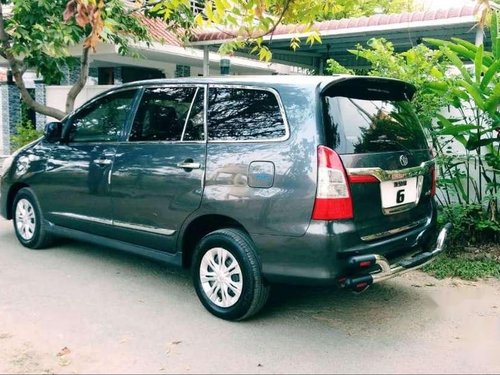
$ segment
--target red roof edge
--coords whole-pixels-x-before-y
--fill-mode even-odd
[[[347,19],[325,21],[316,23],[313,27],[322,32],[343,29],[354,29],[360,27],[373,27],[392,24],[407,23],[412,23],[424,21],[432,21],[456,18],[474,15],[475,6],[471,5],[466,5],[458,8],[442,9],[396,14],[375,15],[368,17],[363,17]],[[227,40],[233,39],[226,33],[214,30],[203,30],[196,32],[192,42]],[[277,27],[273,35],[281,35],[299,33],[303,28],[299,25],[292,24],[288,25],[281,25]]]

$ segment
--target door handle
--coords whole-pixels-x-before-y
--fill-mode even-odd
[[[192,162],[180,162],[182,163],[178,163],[177,166],[178,168],[187,169],[200,169],[201,167],[200,163]]]
[[[108,159],[97,159],[93,160],[93,163],[103,166],[107,166],[112,164],[112,160]]]

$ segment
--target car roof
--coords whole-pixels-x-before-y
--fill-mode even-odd
[[[326,76],[316,75],[244,75],[222,76],[196,77],[174,78],[146,80],[131,82],[118,87],[119,88],[129,88],[145,86],[150,86],[166,84],[191,84],[236,85],[260,87],[270,87],[289,86],[315,88],[319,88],[319,91],[323,91],[337,83],[348,81],[366,82],[375,81],[388,81],[388,83],[401,84],[407,87],[413,86],[406,82],[395,79],[370,76],[343,75],[339,74]],[[108,91],[113,91],[116,87]]]
[[[230,76],[220,76],[194,77],[158,79],[138,81],[125,84],[121,87],[128,87],[163,84],[217,84],[240,85],[261,87],[265,86],[276,85],[310,86],[314,87],[320,85],[327,85],[335,81],[344,79],[351,76],[342,75],[322,76],[286,75],[234,75]]]

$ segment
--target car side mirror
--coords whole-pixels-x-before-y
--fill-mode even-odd
[[[61,140],[62,136],[62,130],[63,124],[60,122],[50,122],[45,125],[44,134],[45,140],[50,143],[53,143]]]

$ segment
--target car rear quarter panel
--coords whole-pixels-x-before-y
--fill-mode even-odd
[[[289,138],[283,141],[245,142],[208,142],[207,149],[206,181],[201,208],[198,214],[208,213],[228,216],[241,223],[250,234],[268,234],[290,236],[301,236],[305,234],[310,222],[316,189],[316,147],[319,136],[317,126],[317,105],[315,90],[310,87],[299,87],[291,85],[282,85],[273,87],[279,93],[285,111],[290,133]],[[271,187],[250,187],[248,171],[251,162],[265,162],[274,164],[274,180]]]

